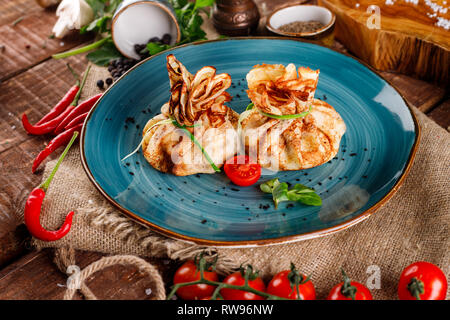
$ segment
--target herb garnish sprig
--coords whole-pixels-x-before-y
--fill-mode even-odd
[[[301,184],[295,184],[290,190],[287,182],[280,182],[278,178],[274,178],[261,184],[260,187],[261,191],[272,194],[274,203],[277,209],[279,202],[290,201],[294,201],[299,202],[306,205],[315,206],[322,206],[322,201],[319,195],[315,191],[314,189],[305,186]]]

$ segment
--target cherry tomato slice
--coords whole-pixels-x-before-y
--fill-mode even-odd
[[[224,165],[224,170],[226,174],[233,183],[239,186],[248,186],[252,185],[257,182],[261,175],[261,166],[247,156],[245,155],[238,155],[226,161]]]

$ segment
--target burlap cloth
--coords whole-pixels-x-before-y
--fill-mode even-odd
[[[311,274],[319,298],[325,298],[331,287],[342,279],[339,268],[342,266],[353,279],[365,283],[371,274],[367,268],[374,265],[381,269],[381,288],[372,290],[375,299],[395,299],[398,280],[402,269],[416,260],[424,260],[437,264],[449,275],[450,175],[450,134],[429,119],[422,112],[416,111],[422,130],[422,137],[413,166],[403,185],[390,201],[369,218],[355,226],[329,236],[290,244],[241,249],[207,248],[209,252],[219,254],[218,269],[224,273],[246,262],[251,263],[261,270],[261,274],[267,278],[279,271],[288,268],[292,260],[303,273]],[[43,225],[50,229],[60,227],[68,210],[77,209],[72,228],[67,237],[55,242],[32,241],[38,249],[49,247],[71,247],[76,249],[115,254],[128,254],[146,257],[167,257],[171,259],[187,259],[202,251],[203,247],[164,237],[132,221],[113,208],[94,187],[84,172],[80,160],[79,150],[76,146],[70,152],[60,168],[47,194],[41,220]],[[92,67],[83,96],[90,96],[98,91],[95,85],[97,79],[104,79],[109,75],[104,68]],[[44,174],[44,179],[54,166],[55,160],[47,164]],[[215,38],[210,33],[208,38]]]

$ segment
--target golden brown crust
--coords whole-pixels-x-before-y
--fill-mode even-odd
[[[332,106],[321,100],[314,99],[312,103],[312,109],[310,114],[303,118],[287,120],[279,120],[266,117],[259,112],[257,108],[252,109],[250,115],[241,122],[246,151],[263,167],[275,170],[299,170],[318,166],[332,159],[338,151],[341,138],[345,131],[345,125],[342,119]]]
[[[200,148],[193,143],[187,134],[171,123],[153,126],[161,121],[173,118],[180,124],[190,126],[195,124],[200,126],[193,128],[187,128],[201,144],[216,166],[221,167],[226,160],[237,152],[239,140],[236,131],[238,119],[238,114],[223,104],[231,99],[230,95],[225,91],[231,84],[231,77],[227,74],[216,75],[215,68],[211,67],[205,67],[201,69],[193,77],[173,55],[168,55],[167,60],[171,89],[171,97],[169,102],[162,106],[161,114],[148,121],[143,132],[144,139],[142,147],[144,156],[149,163],[156,169],[163,172],[170,172],[179,176],[183,176],[198,173],[211,173],[215,172],[202,153]]]

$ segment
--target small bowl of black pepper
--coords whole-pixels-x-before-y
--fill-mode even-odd
[[[315,41],[330,46],[333,44],[334,38],[334,27],[336,18],[334,13],[324,7],[315,5],[291,5],[274,10],[267,18],[266,27],[270,32],[280,35],[290,37],[297,37]]]

